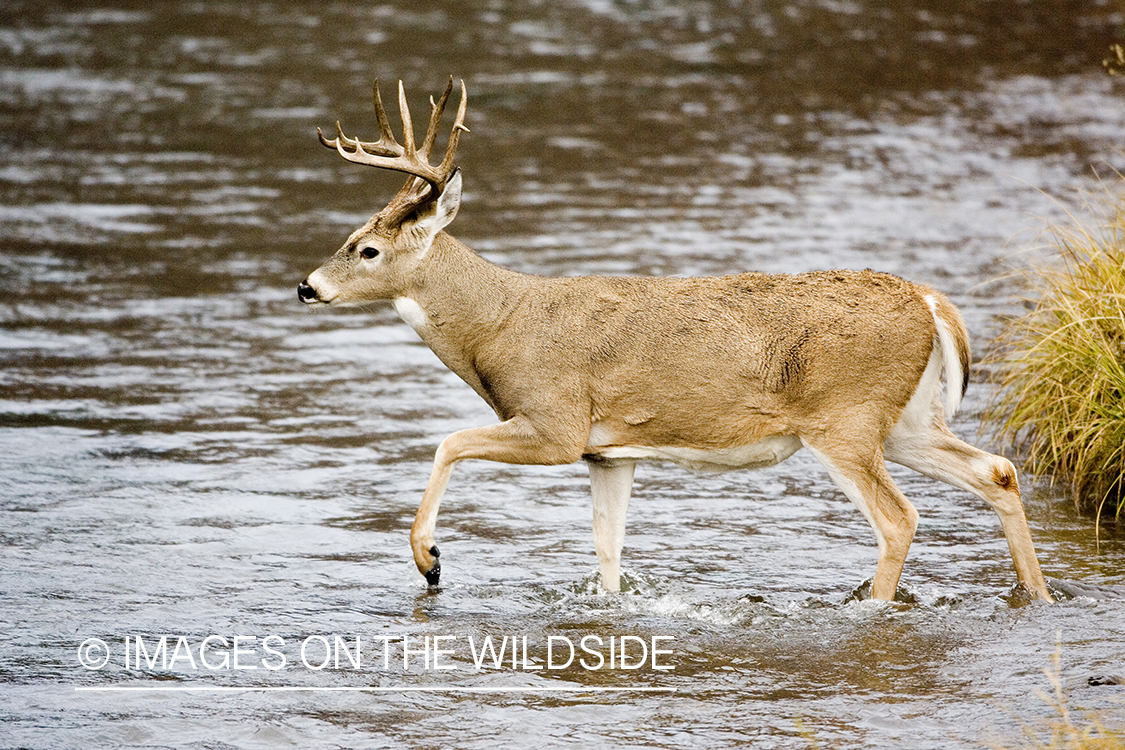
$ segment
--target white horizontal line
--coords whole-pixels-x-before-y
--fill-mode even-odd
[[[457,686],[427,687],[349,687],[257,686],[242,687],[236,686],[151,686],[109,686],[105,687],[75,687],[75,691],[102,692],[110,691],[121,692],[142,692],[146,691],[179,692],[236,692],[240,691],[275,692],[461,692],[486,693],[517,692],[676,692],[678,688],[644,687],[481,687]]]

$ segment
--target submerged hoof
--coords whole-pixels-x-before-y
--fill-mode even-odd
[[[432,588],[438,586],[440,581],[441,568],[440,561],[436,558],[440,558],[440,552],[435,545],[430,548],[429,552],[435,559],[434,565],[427,571],[423,573],[428,585]]]
[[[857,601],[864,601],[873,599],[871,594],[874,581],[874,578],[869,578],[854,589],[843,599],[843,604],[846,604]],[[913,605],[918,604],[918,599],[910,590],[900,585],[896,590],[893,599],[893,603]]]
[[[1096,675],[1088,678],[1087,683],[1092,686],[1117,685],[1125,684],[1125,678],[1120,675]]]

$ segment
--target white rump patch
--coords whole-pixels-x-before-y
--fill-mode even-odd
[[[945,392],[946,416],[952,416],[959,409],[962,397],[962,385],[964,377],[958,352],[953,333],[937,312],[937,301],[931,294],[924,297],[930,309],[935,324],[945,372],[946,387]]]
[[[419,334],[428,326],[429,320],[427,314],[420,304],[411,298],[407,297],[398,297],[393,299],[392,303],[395,310],[402,320],[412,327]]]
[[[940,353],[936,346],[932,352],[926,368],[914,392],[899,418],[892,433],[898,437],[915,434],[927,434],[935,423],[936,412],[940,411],[941,376],[942,368]]]

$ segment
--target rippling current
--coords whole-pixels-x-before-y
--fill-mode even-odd
[[[452,73],[468,83],[470,129],[459,150],[467,191],[452,233],[494,262],[526,272],[684,275],[870,267],[938,286],[963,308],[979,358],[999,316],[1018,309],[1011,272],[1041,253],[1039,231],[1122,168],[1125,84],[1104,74],[1100,61],[1125,31],[1120,5],[1096,2],[908,2],[595,0],[440,2],[419,3],[17,2],[0,12],[0,747],[386,747],[951,748],[1020,745],[1061,718],[1041,697],[1055,650],[1070,710],[1092,709],[1109,727],[1125,725],[1125,687],[1106,683],[1125,673],[1125,535],[1109,523],[1096,541],[1088,521],[1074,516],[1063,492],[1024,479],[1028,517],[1057,605],[1030,604],[1019,594],[996,516],[971,496],[896,468],[893,475],[922,515],[896,604],[872,602],[861,593],[877,559],[873,532],[805,452],[768,471],[701,475],[658,463],[639,466],[626,539],[624,592],[598,589],[585,467],[458,466],[438,522],[444,585],[430,592],[412,564],[407,534],[438,442],[450,432],[496,418],[385,306],[312,314],[296,302],[295,285],[394,193],[399,178],[348,164],[316,143],[316,126],[373,135],[370,81],[403,78],[417,113]],[[989,391],[980,370],[954,430],[977,442]]]

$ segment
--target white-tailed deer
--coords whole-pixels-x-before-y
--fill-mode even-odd
[[[319,140],[350,161],[409,174],[400,192],[297,288],[305,304],[345,306],[386,299],[442,361],[496,410],[500,423],[455,432],[442,441],[410,535],[415,564],[431,585],[439,583],[440,567],[434,536],[438,508],[455,463],[468,459],[555,466],[585,459],[591,475],[594,540],[604,589],[619,591],[619,565],[635,463],[646,458],[711,470],[773,466],[804,446],[824,465],[834,482],[869,520],[878,541],[878,563],[870,594],[877,599],[893,599],[919,514],[890,479],[886,459],[980,496],[998,513],[1020,583],[1041,600],[1052,601],[1034,551],[1012,463],[957,440],[944,423],[958,407],[968,379],[969,349],[966,328],[956,308],[936,290],[886,274],[843,270],[792,275],[742,274],[710,278],[542,277],[517,273],[491,264],[443,231],[460,208],[461,177],[453,162],[467,107],[463,81],[458,113],[441,164],[431,167],[429,160],[453,79],[434,104],[423,143],[417,147],[401,82],[398,86],[404,143],[396,142],[375,84],[374,104],[380,140],[365,143],[342,134]],[[947,380],[944,410],[941,399],[943,369]]]

